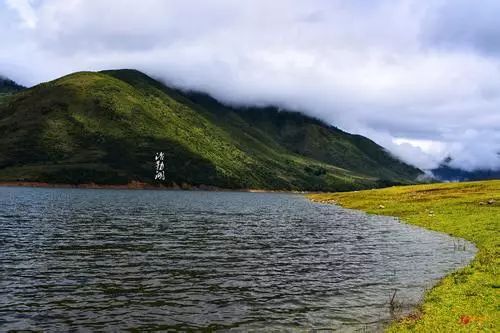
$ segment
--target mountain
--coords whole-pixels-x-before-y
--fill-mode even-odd
[[[0,105],[6,102],[6,101],[11,95],[16,93],[26,88],[22,86],[11,80],[0,75]]]
[[[283,111],[273,107],[263,108],[238,108],[226,106],[207,95],[199,93],[186,93],[169,87],[136,70],[114,70],[99,72],[78,72],[19,92],[0,105],[0,132],[3,138],[0,142],[0,181],[35,181],[57,183],[73,183],[123,184],[135,181],[190,186],[210,185],[215,187],[293,190],[350,190],[413,182],[421,171],[400,161],[372,141],[364,137],[347,133],[325,123],[297,112]],[[159,151],[165,154],[165,181],[155,181],[154,157]]]
[[[468,181],[479,180],[500,179],[500,170],[482,170],[466,171],[461,169],[453,168],[446,166],[441,166],[431,171],[437,180],[446,181]]]
[[[468,171],[457,168],[452,167],[448,164],[451,162],[451,158],[447,158],[439,167],[432,170],[434,177],[442,181],[464,181],[481,180],[496,179],[500,179],[500,170],[480,170]]]
[[[11,80],[0,75],[0,94],[9,94],[18,92],[26,88],[22,86]]]

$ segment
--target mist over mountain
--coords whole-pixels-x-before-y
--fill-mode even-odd
[[[437,179],[443,181],[464,181],[481,180],[496,179],[500,179],[500,169],[484,169],[466,170],[454,167],[453,166],[453,160],[450,156],[441,163],[439,167],[432,170],[432,175]]]
[[[100,72],[78,72],[13,94],[0,104],[0,132],[4,134],[4,139],[0,141],[0,181],[29,181],[78,184],[87,183],[110,184],[126,184],[135,181],[176,187],[211,186],[230,188],[245,188],[291,190],[349,190],[415,182],[421,171],[400,161],[374,142],[362,136],[349,134],[320,120],[298,113],[271,107],[236,108],[222,104],[206,94],[182,91],[171,88],[136,70],[113,70]],[[155,156],[160,153],[164,155],[165,179],[155,179]]]
[[[147,0],[139,2],[128,0],[89,1],[43,0],[35,1],[17,0],[0,2],[0,28],[2,32],[2,51],[0,55],[0,72],[20,83],[28,86],[55,79],[68,73],[85,70],[95,71],[110,68],[136,68],[172,86],[205,92],[227,104],[242,106],[274,105],[284,109],[299,110],[348,132],[365,135],[407,162],[424,169],[435,169],[446,156],[453,156],[453,167],[468,170],[500,168],[500,132],[500,64],[498,16],[500,2],[492,0],[478,2],[459,0],[425,1],[416,0],[392,1],[297,0],[253,1],[208,0],[204,1]],[[114,13],[104,19],[102,13]]]

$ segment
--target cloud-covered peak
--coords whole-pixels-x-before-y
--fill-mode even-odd
[[[345,130],[366,135],[385,146],[398,156],[423,168],[433,168],[449,154],[460,168],[500,168],[499,148],[500,116],[500,55],[497,51],[499,30],[493,15],[500,9],[496,1],[475,2],[471,1],[347,1],[343,0],[289,1],[233,1],[227,0],[193,1],[144,0],[140,1],[54,0],[23,1],[7,0],[0,8],[0,27],[5,33],[0,60],[0,72],[25,84],[35,84],[73,71],[115,68],[135,68],[182,88],[205,91],[228,103],[252,105],[272,104],[297,109],[330,122]]]

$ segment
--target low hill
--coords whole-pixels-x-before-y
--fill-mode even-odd
[[[0,132],[4,139],[0,141],[0,181],[33,181],[76,184],[93,182],[100,184],[124,184],[134,181],[190,186],[208,185],[226,188],[248,188],[294,190],[349,190],[413,182],[421,171],[401,162],[369,139],[346,133],[321,121],[296,112],[282,111],[275,108],[236,108],[225,106],[209,96],[198,93],[186,93],[170,88],[135,69],[98,72],[78,72],[19,92],[0,105]],[[165,181],[155,180],[154,157],[157,152],[165,152]]]

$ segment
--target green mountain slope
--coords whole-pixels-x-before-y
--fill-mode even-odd
[[[273,108],[261,109],[255,108],[237,109],[225,106],[204,94],[184,93],[170,88],[134,69],[98,72],[79,72],[19,92],[0,105],[0,181],[18,180],[63,183],[83,183],[122,184],[134,181],[157,183],[154,179],[154,154],[161,151],[166,155],[165,185],[208,185],[230,188],[252,188],[294,190],[346,190],[412,182],[420,171],[395,159],[382,148],[364,137],[349,134],[299,113],[279,111]]]

